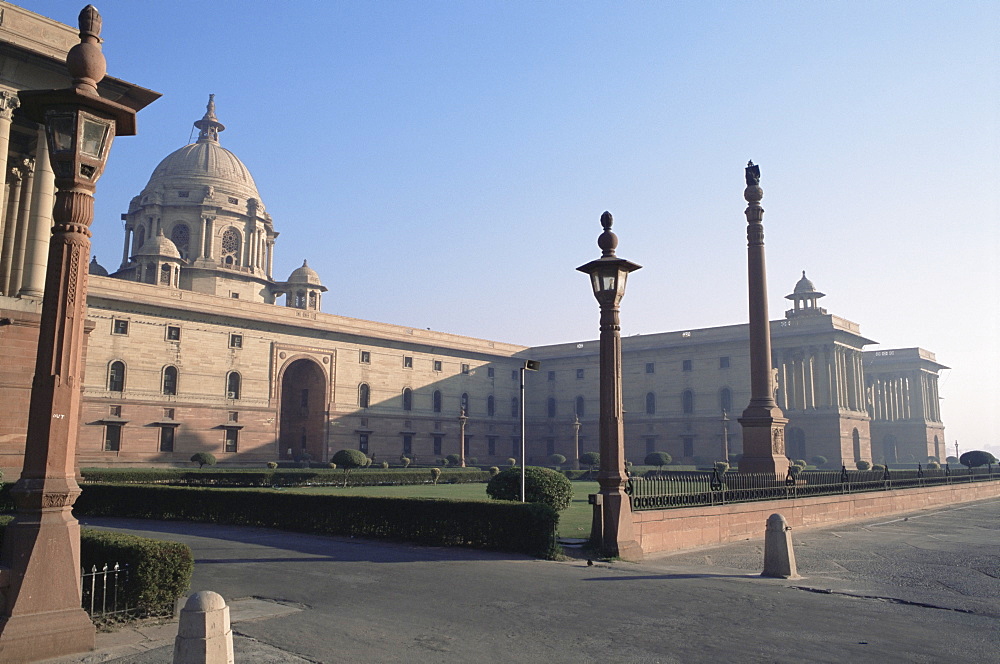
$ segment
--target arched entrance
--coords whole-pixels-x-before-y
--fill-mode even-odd
[[[326,412],[327,390],[324,372],[317,363],[310,359],[298,359],[288,365],[283,373],[281,385],[279,442],[279,458],[300,460],[306,458],[316,461],[325,461]]]

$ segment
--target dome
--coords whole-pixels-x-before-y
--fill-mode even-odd
[[[105,277],[110,275],[107,270],[97,262],[96,256],[93,256],[88,271],[90,275],[95,275]]]
[[[816,292],[814,284],[806,276],[805,270],[802,273],[802,277],[795,286],[793,293],[797,294],[812,293]]]
[[[206,115],[194,125],[201,130],[198,140],[175,151],[162,160],[152,173],[144,191],[169,190],[185,190],[207,187],[217,188],[221,191],[239,197],[241,205],[251,198],[261,200],[251,173],[237,156],[220,145],[218,135],[225,127],[215,117],[214,95],[211,94]]]
[[[177,259],[181,258],[180,254],[175,244],[164,236],[161,228],[157,235],[147,240],[135,255],[138,256],[154,256],[167,257]]]
[[[321,282],[318,273],[308,266],[307,262],[305,259],[302,266],[294,270],[289,276],[286,282],[288,284],[307,284],[317,286],[321,286]]]

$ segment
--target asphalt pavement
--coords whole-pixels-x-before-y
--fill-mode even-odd
[[[792,531],[801,579],[762,579],[764,522],[760,539],[690,552],[652,557],[640,563],[537,560],[515,555],[295,534],[263,529],[119,519],[87,519],[84,525],[188,543],[197,558],[191,589],[217,591],[231,604],[236,662],[273,663],[332,662],[710,662],[1000,662],[1000,500],[989,500],[855,524]],[[97,651],[49,663],[169,664],[176,621],[99,634]]]

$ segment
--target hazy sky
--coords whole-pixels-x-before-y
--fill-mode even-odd
[[[191,123],[203,114],[208,94],[215,92],[219,119],[228,126],[220,141],[249,167],[279,233],[274,278],[283,279],[307,257],[330,290],[324,297],[325,312],[531,345],[596,338],[598,307],[578,266],[598,256],[599,215],[607,209],[615,215],[620,255],[645,266],[630,278],[621,316],[625,335],[746,322],[744,166],[749,158],[761,165],[771,318],[780,318],[802,269],[827,296],[820,304],[856,323],[883,348],[924,346],[951,368],[941,374],[942,411],[950,451],[990,447],[1000,456],[1000,356],[998,352],[1000,176],[1000,2],[423,2],[100,1],[109,73],[164,94],[139,116],[139,136],[117,140],[97,195],[94,249],[102,264],[114,270],[121,259],[122,214],[161,158],[192,140]],[[73,25],[83,1],[24,2],[26,8]]]

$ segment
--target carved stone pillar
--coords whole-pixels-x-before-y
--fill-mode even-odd
[[[17,215],[20,208],[20,199],[24,180],[23,173],[17,165],[10,169],[10,189],[5,218],[5,232],[3,237],[2,254],[0,258],[0,291],[5,295],[12,295],[10,288],[10,280],[13,267],[17,225]]]
[[[31,217],[31,204],[33,196],[35,168],[35,161],[31,159],[22,159],[20,169],[24,177],[20,201],[17,212],[14,243],[8,288],[8,293],[13,296],[17,294],[22,282],[23,270],[28,233]]]
[[[44,127],[38,129],[38,146],[36,150],[36,163],[30,219],[27,228],[26,247],[19,296],[40,299],[43,294],[49,239],[51,234],[55,189],[55,179],[49,159],[48,150]]]
[[[8,159],[10,131],[14,109],[19,107],[20,103],[16,94],[6,91],[0,91],[0,164],[6,164]],[[4,190],[0,192],[0,212],[0,241],[3,237],[6,217],[6,199]]]

